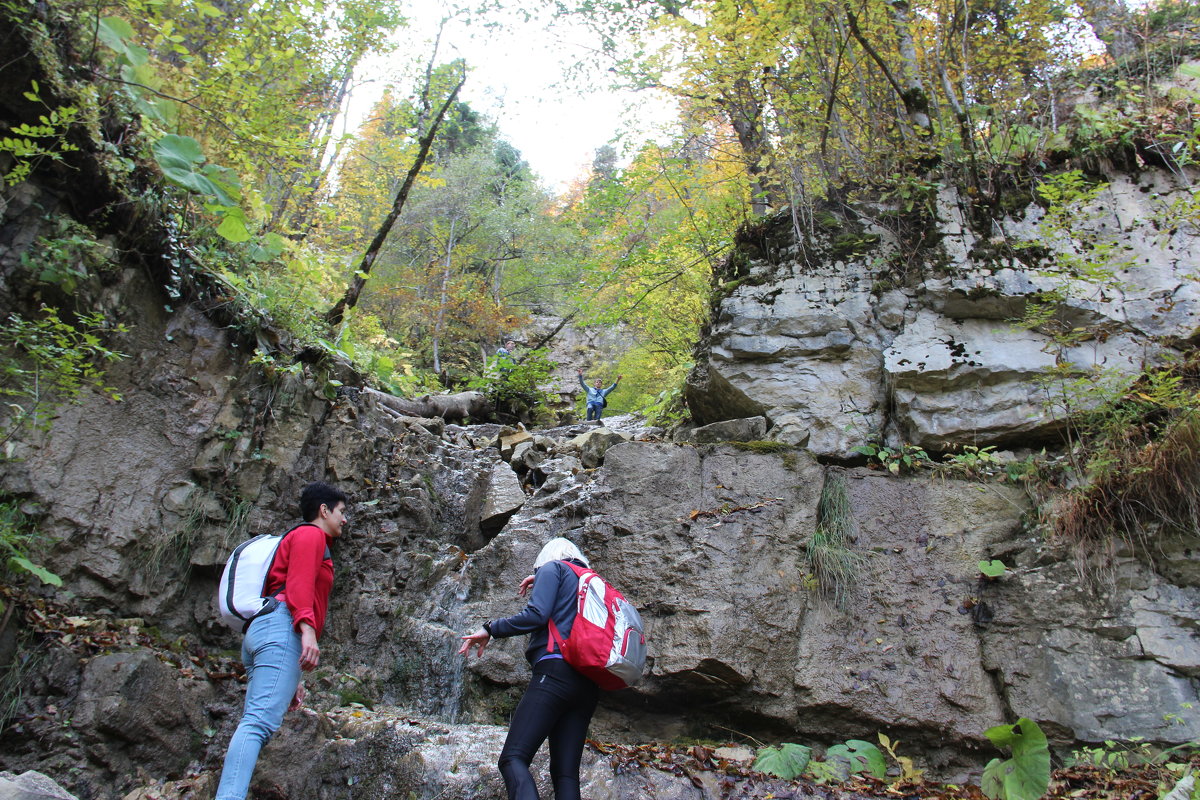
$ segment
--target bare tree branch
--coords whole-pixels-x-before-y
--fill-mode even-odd
[[[332,326],[340,325],[347,310],[355,306],[372,267],[402,209],[431,148],[434,139],[447,112],[455,100],[466,79],[465,73],[445,101],[420,143],[418,155],[397,195],[392,208],[380,227],[364,255],[353,280],[346,293],[324,316],[325,321]]]

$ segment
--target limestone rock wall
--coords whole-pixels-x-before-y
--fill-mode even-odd
[[[727,267],[686,396],[698,424],[765,414],[772,421],[772,439],[809,446],[818,455],[841,457],[871,438],[942,451],[961,445],[1027,445],[1054,440],[1062,410],[1045,378],[1055,363],[1073,365],[1079,375],[1093,370],[1130,375],[1172,351],[1171,342],[1191,342],[1200,330],[1200,283],[1195,280],[1193,255],[1200,246],[1200,231],[1177,220],[1171,204],[1189,197],[1190,177],[1148,167],[1137,174],[1114,173],[1102,176],[1107,188],[1079,207],[1068,229],[1046,223],[1044,209],[1030,198],[1018,211],[985,224],[970,223],[969,199],[950,186],[940,190],[925,241],[937,243],[918,252],[897,231],[903,227],[894,211],[880,207],[837,210],[796,222],[786,210],[745,239]],[[1065,300],[1050,325],[1058,329],[1089,328],[1093,333],[1071,347],[1056,347],[1047,327],[1030,330],[1014,325],[1032,301],[1060,290]],[[1089,260],[1114,271],[1113,285],[1101,291],[1074,280],[1078,263]]]
[[[1183,709],[1197,690],[1195,662],[1200,650],[1191,629],[1197,584],[1177,585],[1132,553],[1121,554],[1110,584],[1081,588],[1072,562],[1023,530],[1027,499],[1013,487],[921,478],[897,479],[864,469],[845,473],[856,534],[850,547],[863,558],[842,605],[814,589],[811,551],[817,500],[829,472],[802,453],[758,454],[729,445],[689,446],[632,442],[611,447],[594,481],[535,495],[505,530],[471,560],[474,582],[466,611],[477,620],[512,612],[519,606],[507,593],[527,572],[540,543],[553,535],[569,535],[637,601],[649,625],[651,666],[647,683],[625,702],[634,709],[631,729],[668,738],[703,731],[721,719],[741,730],[782,730],[817,739],[859,736],[873,730],[895,730],[951,761],[980,746],[983,729],[1018,716],[1032,716],[1053,731],[1059,741],[1138,736],[1170,740],[1195,726],[1164,720],[1164,709]],[[523,670],[520,647],[504,643],[470,669],[490,683],[518,683]],[[982,579],[977,562],[999,557],[1013,568],[999,581]],[[1111,686],[1138,685],[1137,697],[1115,698]]]

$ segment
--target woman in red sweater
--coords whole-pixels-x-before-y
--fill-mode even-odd
[[[316,668],[320,653],[318,641],[324,625],[333,578],[333,565],[328,544],[340,536],[347,521],[345,513],[347,498],[340,490],[321,481],[304,486],[300,498],[300,511],[305,523],[289,531],[280,543],[267,578],[265,596],[273,596],[280,601],[273,610],[251,620],[245,632],[241,653],[248,677],[244,712],[227,750],[216,800],[244,800],[260,750],[278,728],[286,711],[299,707],[305,696],[300,673]]]

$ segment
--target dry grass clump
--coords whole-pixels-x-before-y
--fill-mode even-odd
[[[1200,524],[1200,408],[1188,408],[1157,425],[1131,425],[1124,436],[1110,437],[1105,444],[1104,469],[1093,472],[1093,479],[1088,485],[1061,498],[1053,515],[1054,535],[1079,544],[1100,541],[1115,534],[1132,541],[1145,541],[1150,531],[1159,527],[1196,529]]]
[[[849,549],[855,537],[856,528],[844,476],[839,472],[830,469],[826,475],[817,509],[816,528],[807,543],[807,554],[811,570],[818,583],[822,596],[832,600],[837,607],[844,609],[847,605],[851,589],[866,564],[866,557]]]

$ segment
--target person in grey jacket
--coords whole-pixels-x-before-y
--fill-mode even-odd
[[[582,369],[576,369],[579,382],[586,393],[587,401],[587,412],[586,417],[588,421],[601,419],[607,396],[616,389],[623,375],[619,375],[614,383],[607,388],[603,388],[601,379],[596,379],[593,387],[589,387],[584,380]]]
[[[589,562],[572,542],[559,537],[545,544],[534,563],[534,574],[522,580],[518,592],[523,596],[532,584],[527,608],[513,616],[491,620],[474,632],[463,636],[459,653],[468,656],[473,647],[480,656],[491,639],[530,634],[525,656],[533,668],[532,679],[512,715],[509,730],[498,763],[510,800],[538,800],[538,792],[529,768],[542,743],[549,738],[550,772],[556,800],[580,800],[579,769],[588,728],[597,704],[600,686],[567,664],[548,632],[552,620],[563,641],[568,639],[575,620],[577,605],[578,575],[562,561],[567,560],[588,568]]]

